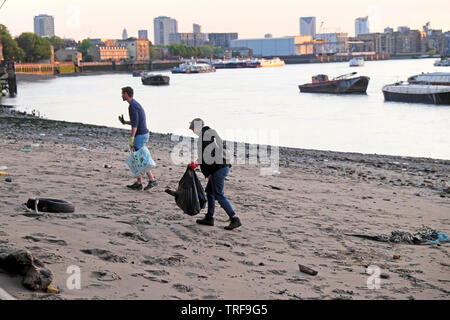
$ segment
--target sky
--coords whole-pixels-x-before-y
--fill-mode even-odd
[[[359,17],[369,16],[370,32],[383,32],[384,28],[389,26],[396,30],[399,25],[421,30],[425,22],[431,22],[431,28],[450,31],[450,0],[444,0],[355,0],[318,0],[314,1],[290,0],[168,0],[161,1],[139,0],[74,0],[70,1],[60,0],[6,0],[0,11],[0,24],[6,25],[13,36],[17,36],[24,32],[34,32],[33,19],[35,15],[46,14],[54,16],[56,36],[81,40],[85,38],[107,38],[114,39],[121,38],[123,29],[127,29],[128,35],[137,37],[138,30],[145,29],[149,31],[149,37],[153,42],[153,19],[158,16],[168,16],[178,21],[178,32],[192,32],[193,22],[201,25],[203,33],[224,32],[237,32],[240,39],[253,38],[261,38],[269,32],[274,37],[299,35],[299,17],[316,16],[317,32],[347,32],[350,36],[354,36],[354,20]]]

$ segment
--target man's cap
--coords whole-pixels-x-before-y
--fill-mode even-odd
[[[196,127],[203,127],[204,125],[204,121],[200,118],[197,118],[193,119],[190,123],[189,129],[194,129]]]

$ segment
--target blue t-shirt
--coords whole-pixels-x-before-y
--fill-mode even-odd
[[[133,99],[130,103],[129,106],[129,112],[130,120],[132,127],[136,127],[137,129],[136,135],[138,135],[147,134],[149,131],[146,124],[146,117],[145,112],[143,108],[137,101]]]

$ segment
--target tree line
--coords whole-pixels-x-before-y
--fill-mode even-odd
[[[34,33],[26,32],[15,38],[11,36],[6,26],[0,23],[0,38],[3,48],[3,55],[5,60],[29,62],[34,62],[51,58],[51,46],[53,46],[55,51],[65,47],[65,41],[56,36],[49,38],[43,38],[36,35]]]
[[[35,62],[41,60],[47,60],[51,58],[51,46],[53,46],[55,52],[60,49],[66,47],[66,42],[59,37],[55,36],[48,38],[42,38],[33,33],[27,32],[21,34],[17,37],[13,38],[5,25],[0,24],[0,40],[3,46],[3,55],[4,59],[19,62]],[[160,59],[165,57],[164,51],[168,52],[168,56],[187,58],[193,57],[202,58],[209,58],[224,52],[220,47],[207,46],[193,47],[181,44],[173,44],[166,46],[150,46],[149,50],[151,60]],[[77,50],[83,54],[83,61],[92,61],[93,57],[88,54],[88,48],[94,45],[89,39],[83,39],[78,45]]]

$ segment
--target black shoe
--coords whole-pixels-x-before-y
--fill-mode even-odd
[[[154,181],[150,181],[148,184],[144,189],[144,190],[148,190],[158,185],[157,181],[155,179]]]
[[[214,220],[213,216],[208,213],[207,213],[203,219],[197,219],[196,222],[198,224],[212,226],[214,226]]]
[[[228,226],[224,227],[224,229],[229,230],[230,230],[240,227],[242,225],[239,218],[237,217],[232,217],[230,221],[230,224]]]
[[[143,188],[142,184],[138,184],[136,181],[135,183],[131,185],[127,185],[127,188],[135,190],[143,190]]]

